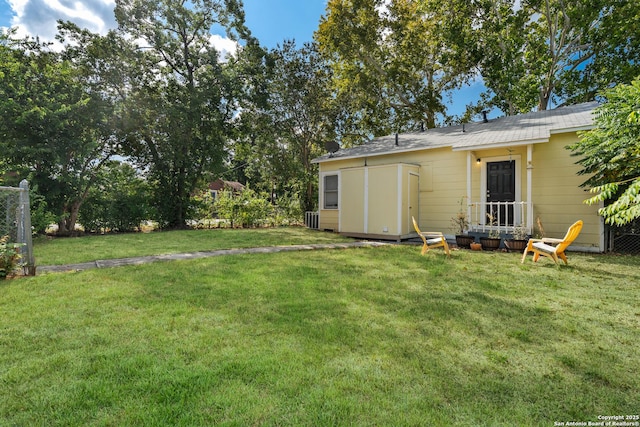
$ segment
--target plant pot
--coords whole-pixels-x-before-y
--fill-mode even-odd
[[[501,239],[502,238],[498,238],[481,237],[480,242],[482,245],[483,250],[496,250],[500,247]]]
[[[509,240],[505,240],[505,246],[508,250],[510,252],[522,252],[527,247],[528,241],[529,240],[511,239],[507,239]]]
[[[482,245],[483,244],[474,242],[470,244],[471,250],[477,251],[481,251],[482,249]]]
[[[457,247],[469,249],[471,243],[475,242],[475,238],[474,236],[464,235],[455,235]]]

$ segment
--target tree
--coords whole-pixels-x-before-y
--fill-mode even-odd
[[[496,106],[509,115],[527,112],[533,109],[544,110],[555,104],[583,102],[593,100],[597,93],[613,84],[630,82],[640,71],[640,37],[635,29],[640,19],[640,5],[636,2],[608,0],[585,1],[577,0],[485,0],[470,2],[466,0],[451,0],[440,5],[437,14],[449,17],[440,28],[448,46],[454,51],[468,53],[475,65],[477,74],[481,77],[487,89],[475,111]]]
[[[629,84],[636,76],[640,75],[640,35],[637,30],[640,20],[640,3],[632,1],[601,0],[590,2],[569,2],[565,0],[563,4],[570,18],[570,23],[575,27],[580,28],[578,41],[572,53],[569,49],[565,66],[559,69],[556,91],[558,97],[568,103],[591,101],[602,91],[616,84]]]
[[[327,7],[327,15],[322,20],[315,37],[323,54],[332,61],[335,76],[334,85],[338,98],[346,104],[351,116],[355,119],[351,129],[346,132],[346,142],[357,142],[373,134],[378,135],[423,126],[435,128],[437,117],[446,113],[442,98],[443,93],[458,86],[467,78],[471,64],[465,56],[451,50],[443,42],[441,26],[446,16],[433,13],[436,2],[407,0],[330,0]],[[347,138],[353,133],[356,138]]]
[[[584,168],[579,173],[590,176],[582,186],[591,187],[592,192],[598,194],[587,200],[589,204],[604,202],[610,203],[599,211],[608,224],[624,225],[640,217],[640,78],[636,78],[631,84],[618,86],[605,92],[606,102],[596,109],[595,128],[582,134],[579,142],[569,147],[581,159],[577,162]]]
[[[317,168],[311,163],[312,159],[322,154],[325,142],[335,140],[335,125],[338,110],[332,100],[330,88],[331,69],[318,53],[314,44],[306,44],[300,49],[296,48],[294,41],[284,41],[283,46],[269,52],[264,102],[259,104],[253,103],[243,110],[242,118],[244,128],[251,131],[236,151],[237,158],[248,162],[245,171],[254,182],[261,181],[262,189],[270,193],[296,195],[300,202],[302,211],[314,210],[317,199]]]
[[[477,113],[484,109],[495,106],[508,115],[512,115],[529,112],[536,105],[538,88],[536,73],[532,72],[533,65],[529,62],[539,56],[527,55],[526,49],[531,38],[527,31],[527,27],[532,22],[529,10],[523,7],[518,8],[514,0],[495,0],[497,1],[475,2],[443,3],[441,8],[447,8],[453,22],[461,21],[457,25],[445,27],[445,36],[453,50],[466,52],[471,57],[476,73],[482,76],[483,82],[489,90],[482,95],[480,105],[470,113]]]
[[[134,77],[123,116],[122,129],[126,138],[125,152],[138,162],[140,168],[148,168],[150,182],[154,184],[156,202],[162,227],[178,228],[185,226],[190,197],[205,174],[214,172],[220,168],[226,155],[226,144],[232,120],[237,111],[234,101],[229,95],[229,79],[225,72],[225,65],[211,42],[210,30],[215,25],[221,25],[231,33],[244,37],[249,35],[244,27],[241,3],[233,0],[196,0],[188,2],[179,0],[117,0],[115,9],[120,31],[131,39],[145,41],[131,61],[139,66]]]
[[[73,232],[81,205],[85,199],[99,169],[116,151],[117,145],[113,139],[110,118],[113,113],[113,104],[98,91],[91,90],[85,82],[92,77],[70,59],[49,50],[47,46],[36,40],[12,40],[5,38],[0,50],[0,126],[2,154],[13,169],[26,174],[32,186],[45,196],[48,208],[58,216],[59,233],[64,234]]]

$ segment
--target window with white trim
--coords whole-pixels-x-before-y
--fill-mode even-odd
[[[324,209],[338,209],[338,174],[334,175],[324,175],[323,190]]]

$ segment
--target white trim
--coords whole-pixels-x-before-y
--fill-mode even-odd
[[[526,226],[531,234],[533,231],[533,208],[532,189],[533,155],[533,145],[528,145],[527,148],[527,191],[528,202],[527,207],[527,222]]]
[[[340,210],[342,193],[343,193],[341,186],[342,184],[341,174],[339,170],[335,171],[320,172],[319,176],[319,207],[318,211],[319,213],[318,224],[320,224],[322,213],[322,211],[338,211],[338,232],[341,232],[341,217]],[[338,175],[338,204],[337,208],[333,208],[327,209],[324,206],[324,178],[329,175]]]
[[[398,235],[403,235],[402,224],[402,200],[403,196],[402,193],[403,175],[402,173],[403,169],[402,164],[397,164],[397,188],[396,192],[397,196],[397,226],[396,230]]]
[[[522,202],[521,179],[521,156],[518,154],[507,156],[502,156],[482,158],[480,186],[480,199],[481,203],[486,204],[487,200],[486,194],[487,190],[487,164],[493,162],[507,161],[511,160],[515,161],[515,190],[514,201],[518,203]],[[483,215],[481,225],[486,225],[486,219]],[[518,212],[514,212],[514,218],[518,218],[520,216]],[[515,209],[518,209],[517,204]]]
[[[363,214],[364,212],[363,225],[363,232],[368,234],[368,218],[369,196],[369,167],[364,167],[364,198],[363,196],[364,201]]]
[[[533,144],[544,143],[548,143],[551,135],[573,132],[584,131],[594,129],[593,125],[559,129],[551,129],[549,132],[549,137],[514,141],[507,141],[495,143],[484,143],[469,145],[460,145],[456,146],[452,144],[447,144],[418,147],[407,149],[393,149],[376,153],[364,153],[353,155],[342,156],[336,155],[322,159],[313,159],[310,163],[315,164],[326,163],[336,161],[348,160],[399,154],[409,153],[450,147],[454,152],[459,151],[494,149],[512,147],[518,147]]]
[[[475,157],[471,151],[468,151],[467,154],[467,199],[467,218],[471,218],[472,212],[471,204],[472,198],[472,169],[473,161],[472,157]]]
[[[604,251],[603,249],[593,246],[574,245],[570,245],[566,250],[570,252],[592,253],[603,253]]]
[[[537,139],[525,140],[517,141],[513,141],[498,143],[492,143],[471,145],[461,146],[453,148],[452,147],[452,151],[482,150],[522,146],[530,144],[545,143],[549,142],[549,138],[541,138]]]
[[[337,171],[332,171],[324,172],[320,173],[320,210],[340,210],[341,205],[340,200],[342,196],[341,181],[341,175],[339,170]],[[327,176],[331,176],[335,174],[338,178],[338,199],[337,204],[338,204],[336,208],[325,208],[324,197],[325,191],[324,193],[325,179],[323,179]]]
[[[417,222],[420,223],[420,211],[419,207],[420,203],[420,190],[419,192],[420,184],[420,174],[412,171],[408,171],[409,178],[407,188],[408,186],[408,191],[407,195],[408,199],[408,215],[407,220],[409,232],[411,232],[413,225],[411,216],[415,217]],[[417,206],[414,207],[416,212],[415,212],[414,216],[411,210],[412,206],[411,205],[412,194],[411,181],[411,176],[415,176],[418,178],[417,185],[417,196],[416,198],[417,202]]]
[[[603,216],[602,215],[598,215],[599,219],[599,235],[600,233],[599,243],[600,247],[599,248],[600,253],[604,253],[605,251],[606,246],[605,237],[605,220]],[[599,203],[599,207],[600,209],[604,208],[604,201],[600,201]]]
[[[375,153],[363,153],[354,155],[346,156],[335,156],[335,152],[333,157],[328,157],[324,159],[320,159],[316,158],[311,161],[312,164],[329,163],[327,162],[357,159],[362,159],[372,157],[384,156],[397,154],[401,154],[435,149],[442,148],[452,147],[452,144],[444,144],[444,145],[417,147],[406,149],[391,150]]]
[[[571,127],[566,128],[550,129],[550,133],[551,135],[556,134],[572,132],[585,131],[587,131],[595,128],[595,125],[585,125],[581,126]]]

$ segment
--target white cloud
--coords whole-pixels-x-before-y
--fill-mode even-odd
[[[57,20],[71,21],[82,27],[104,35],[110,29],[115,28],[116,24],[113,10],[115,6],[115,0],[8,0],[14,15],[11,22],[12,27],[17,27],[18,36],[37,36],[44,41],[53,41],[57,31]]]
[[[58,20],[70,21],[95,33],[106,34],[110,29],[115,29],[117,25],[114,14],[115,0],[7,0],[14,14],[11,26],[17,28],[17,37],[37,36],[43,41],[54,42],[54,50],[61,47],[55,40]],[[211,44],[221,53],[220,57],[223,61],[227,55],[235,55],[238,47],[237,42],[218,35],[212,35],[210,39]]]
[[[224,62],[227,55],[235,56],[238,48],[237,42],[213,33],[210,38],[210,42],[213,47],[220,53],[220,60]]]

